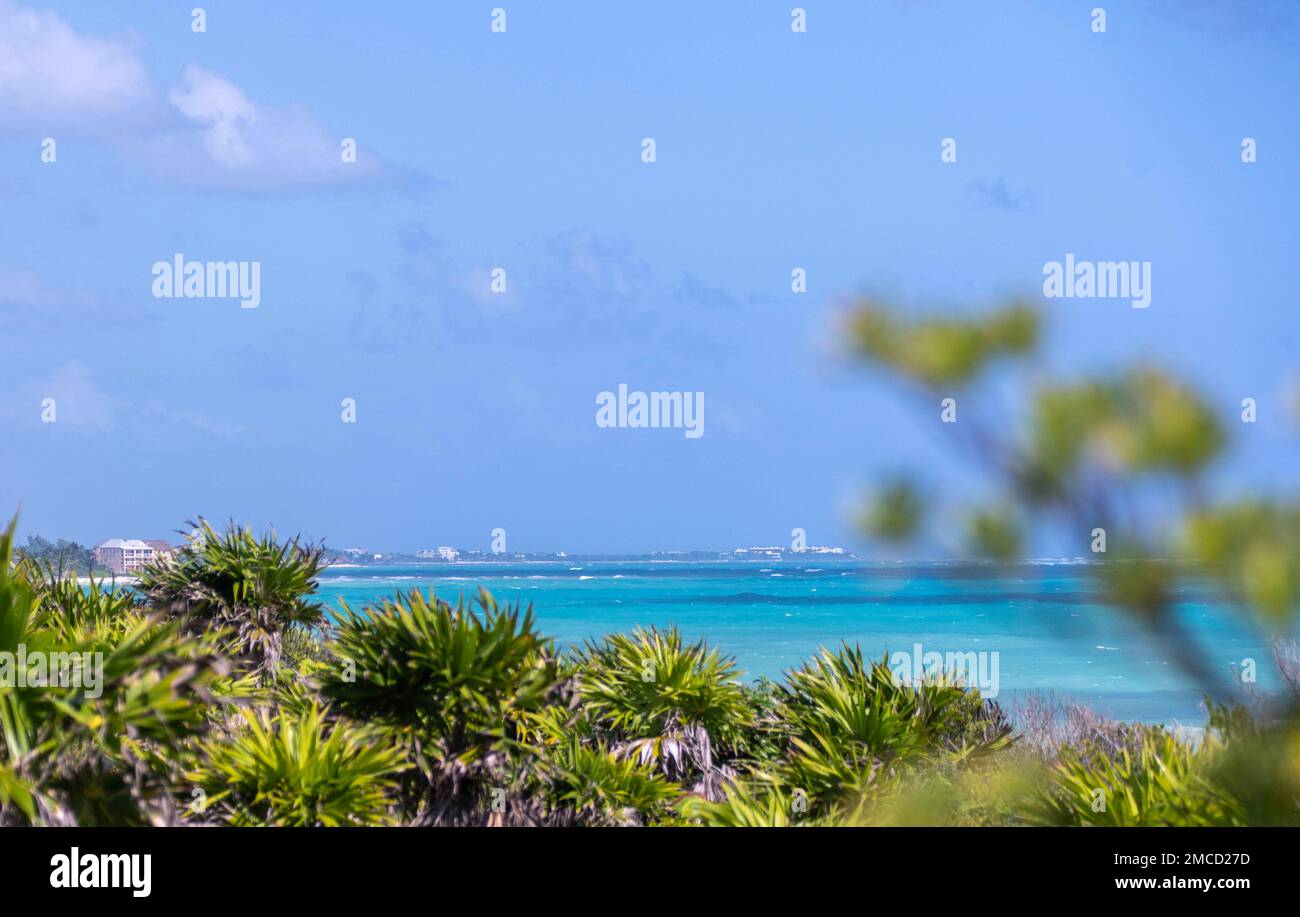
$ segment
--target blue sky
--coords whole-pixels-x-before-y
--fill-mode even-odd
[[[1115,300],[1042,300],[1051,331],[1040,371],[1066,375],[1149,359],[1191,376],[1232,423],[1242,397],[1257,398],[1260,414],[1215,476],[1219,489],[1294,493],[1300,481],[1288,394],[1299,378],[1295,271],[1300,205],[1300,7],[1289,3],[1107,3],[1107,32],[1091,31],[1090,2],[972,4],[964,2],[807,3],[807,33],[790,32],[791,3],[641,4],[476,2],[339,5],[205,3],[207,32],[191,32],[190,2],[0,3],[0,190],[0,509],[23,508],[23,532],[75,538],[163,537],[197,514],[390,551],[442,544],[487,548],[492,528],[506,528],[512,550],[626,551],[787,542],[796,526],[813,542],[859,547],[849,510],[874,476],[902,467],[919,469],[957,500],[980,486],[927,417],[879,376],[843,360],[835,322],[846,296],[867,291],[911,309],[982,309],[1016,293],[1040,300],[1043,263],[1064,257],[1152,262],[1153,304],[1141,311]],[[245,311],[229,299],[154,299],[150,266],[179,252],[192,259],[260,261],[261,306]],[[705,392],[706,435],[596,427],[595,396],[622,383],[634,389]],[[507,268],[508,293],[487,294],[488,271]],[[358,163],[337,162],[341,138],[357,139]],[[808,293],[790,292],[791,268],[808,270]],[[958,162],[940,162],[942,138],[957,139]],[[1257,140],[1258,162],[1241,163],[1241,138]],[[340,422],[342,398],[356,398],[357,423]],[[507,32],[490,30],[492,6],[507,9]],[[58,422],[40,422],[44,397],[57,399]],[[641,138],[656,139],[657,162],[641,162]],[[57,162],[40,161],[44,137],[57,140]]]

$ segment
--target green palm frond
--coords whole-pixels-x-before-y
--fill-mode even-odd
[[[141,571],[139,588],[154,608],[181,622],[187,634],[218,630],[224,631],[232,655],[261,675],[268,676],[279,665],[286,638],[295,630],[316,628],[324,622],[323,606],[309,599],[317,590],[316,577],[322,565],[322,548],[293,541],[278,542],[273,532],[257,538],[250,529],[231,524],[221,533],[202,520],[195,528],[186,545],[173,554],[165,554]]]
[[[572,656],[578,696],[585,709],[608,733],[620,753],[659,768],[671,779],[702,781],[694,789],[715,796],[722,775],[715,760],[715,748],[727,756],[737,748],[745,730],[754,724],[754,711],[739,681],[734,660],[708,648],[704,641],[687,645],[676,627],[661,631],[654,628],[609,636],[598,642],[589,642]]]
[[[809,801],[802,790],[791,791],[771,783],[732,782],[725,786],[721,800],[711,801],[699,796],[686,797],[679,804],[679,809],[688,822],[709,827],[764,827],[829,826],[839,823],[835,819],[812,814]]]
[[[14,524],[0,536],[0,647],[7,669],[0,692],[0,823],[91,824],[139,824],[168,819],[173,764],[149,748],[174,749],[203,730],[211,680],[222,671],[211,640],[180,637],[176,625],[139,611],[116,594],[93,588],[78,598],[58,579],[52,581],[10,564]]]
[[[416,591],[358,613],[344,606],[331,648],[333,659],[319,677],[321,694],[354,720],[383,725],[410,755],[418,778],[410,779],[402,797],[414,822],[437,824],[485,823],[488,792],[504,784],[510,756],[529,755],[520,738],[528,727],[523,718],[544,708],[562,684],[551,644],[536,631],[532,609],[501,608],[488,592],[480,592],[477,611],[461,601],[456,607]]]
[[[539,709],[559,680],[549,643],[536,632],[532,609],[500,608],[490,594],[481,593],[479,613],[461,602],[456,607],[414,591],[357,614],[345,605],[332,647],[334,658],[321,677],[322,693],[353,719],[378,722],[407,731],[438,748],[445,757],[473,757],[508,737],[521,712]]]
[[[1032,823],[1062,826],[1237,826],[1245,823],[1239,802],[1211,777],[1223,755],[1223,748],[1213,736],[1206,736],[1198,747],[1182,740],[1161,727],[1145,727],[1136,752],[1126,746],[1113,755],[1098,755],[1086,760],[1077,749],[1065,748],[1058,763],[1050,769],[1048,783],[1034,790],[1025,808]]]
[[[866,660],[860,648],[843,644],[837,653],[824,649],[811,662],[788,673],[786,683],[775,688],[777,728],[786,735],[786,752],[780,759],[755,769],[761,781],[800,788],[813,800],[818,812],[836,811],[897,791],[905,771],[941,760],[963,760],[994,752],[1010,743],[1010,727],[997,708],[941,673],[913,685],[901,681],[887,665],[888,655],[879,661]]]
[[[326,723],[321,707],[310,705],[297,714],[282,712],[275,715],[243,711],[245,730],[230,739],[205,741],[197,748],[195,764],[185,775],[200,792],[192,797],[188,816],[199,821],[214,820],[232,825],[313,826],[379,825],[391,822],[391,796],[396,787],[395,774],[407,765],[399,749],[378,741],[374,730],[344,722]]]
[[[601,744],[586,746],[576,736],[550,748],[543,758],[542,769],[544,791],[553,801],[574,811],[584,823],[609,824],[643,824],[668,814],[671,802],[682,794],[682,788],[646,766],[614,753]]]
[[[40,609],[35,621],[35,627],[51,632],[60,640],[66,642],[93,639],[112,640],[121,638],[147,615],[147,610],[134,592],[126,589],[114,589],[106,585],[103,579],[91,576],[84,586],[77,577],[64,575],[48,565],[35,572],[34,584],[41,597]]]

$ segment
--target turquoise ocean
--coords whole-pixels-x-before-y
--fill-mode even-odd
[[[414,588],[454,603],[461,594],[472,599],[482,586],[503,602],[532,604],[541,630],[564,646],[637,626],[678,626],[690,640],[702,638],[735,659],[746,680],[762,676],[776,679],[823,648],[847,641],[874,655],[923,652],[997,654],[998,702],[1012,708],[1025,691],[1040,691],[1086,702],[1101,712],[1121,719],[1202,725],[1201,690],[1183,674],[1160,643],[1124,614],[1101,602],[1094,577],[1082,563],[972,564],[882,564],[829,560],[806,562],[532,562],[330,567],[319,578],[320,598],[334,608],[342,598],[354,609]],[[1189,579],[1177,587],[1176,613],[1195,648],[1228,679],[1241,672],[1243,659],[1255,659],[1259,690],[1272,691],[1280,687],[1269,638],[1254,629],[1246,614],[1209,584]]]

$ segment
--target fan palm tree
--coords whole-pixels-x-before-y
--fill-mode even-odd
[[[763,772],[766,780],[806,793],[814,810],[825,813],[895,789],[905,765],[949,755],[968,757],[1006,747],[1012,730],[999,709],[939,674],[915,686],[898,680],[887,664],[887,656],[879,661],[867,661],[859,647],[843,644],[837,653],[824,649],[811,662],[791,671],[776,691],[778,725],[789,743],[784,757]]]
[[[210,738],[199,745],[186,776],[198,792],[189,808],[190,819],[235,825],[312,826],[378,825],[392,823],[392,795],[396,788],[395,775],[406,765],[400,748],[382,742],[374,729],[342,721],[327,723],[322,708],[312,703],[296,714],[242,711],[245,729],[230,738]]]
[[[0,824],[124,825],[174,822],[173,792],[178,748],[204,727],[204,706],[213,700],[208,685],[222,670],[211,641],[180,637],[175,625],[134,611],[111,594],[90,590],[81,600],[56,590],[47,610],[37,574],[11,564],[14,523],[0,535],[0,650],[6,663],[0,676]]]
[[[382,724],[399,745],[408,750],[413,767],[403,788],[408,818],[419,824],[483,824],[488,820],[491,790],[504,787],[510,755],[526,753],[518,738],[523,714],[541,709],[561,684],[549,642],[536,631],[532,609],[501,608],[487,592],[480,592],[476,609],[461,601],[455,606],[416,591],[358,613],[345,606],[330,647],[335,659],[320,675],[321,693],[343,714],[358,721]]]
[[[266,679],[280,663],[285,641],[292,632],[317,627],[325,620],[322,605],[309,599],[316,591],[323,550],[318,546],[302,545],[295,539],[280,544],[271,532],[258,539],[250,529],[231,524],[222,532],[215,531],[206,521],[200,521],[184,547],[172,554],[165,554],[141,571],[139,588],[156,610],[180,622],[183,632],[193,634],[219,629],[227,634],[229,654],[248,670]]]
[[[693,791],[713,800],[720,797],[722,784],[732,774],[726,760],[742,732],[753,725],[754,715],[738,678],[734,660],[708,648],[704,641],[687,645],[676,627],[661,631],[654,628],[609,636],[577,650],[572,660],[578,697],[598,724],[608,730],[616,751],[659,769],[668,779],[690,786]]]

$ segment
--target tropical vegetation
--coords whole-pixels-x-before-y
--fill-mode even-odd
[[[780,826],[793,825],[1300,825],[1300,655],[1287,636],[1300,596],[1300,508],[1260,498],[1214,504],[1203,479],[1228,440],[1227,428],[1191,388],[1148,366],[1111,378],[1029,385],[1023,428],[980,425],[981,379],[1000,362],[1027,359],[1038,341],[1038,318],[1020,305],[984,318],[904,319],[871,303],[857,303],[847,334],[866,360],[904,379],[936,415],[949,398],[963,412],[951,431],[984,462],[1002,498],[966,509],[972,549],[996,558],[1014,557],[1035,527],[1054,526],[1102,549],[1107,561],[1095,565],[1116,612],[1134,615],[1207,692],[1207,723],[1198,734],[1102,719],[1088,709],[1042,697],[1010,712],[948,671],[910,681],[854,644],[827,647],[778,681],[745,682],[730,656],[671,627],[614,634],[565,648],[541,633],[532,609],[500,603],[486,592],[454,603],[414,590],[360,609],[327,609],[315,599],[323,547],[199,521],[180,550],[160,557],[132,587],[76,580],[63,565],[15,551],[16,519],[0,536],[0,825],[539,825]],[[1184,641],[1173,600],[1178,578],[1190,572],[1214,581],[1276,639],[1276,662],[1287,690],[1271,696],[1249,691]],[[918,538],[941,499],[904,474],[893,474],[864,513],[866,530],[885,542]]]

